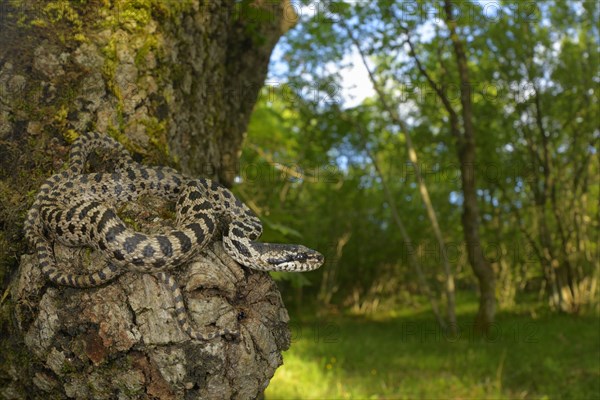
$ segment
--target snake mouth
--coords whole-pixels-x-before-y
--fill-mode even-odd
[[[321,254],[311,249],[305,248],[302,245],[302,249],[298,248],[280,257],[272,257],[267,259],[267,262],[275,268],[284,268],[291,271],[302,270],[311,270],[319,268],[324,263],[324,256]]]

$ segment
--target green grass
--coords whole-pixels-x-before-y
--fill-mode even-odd
[[[284,354],[284,365],[278,369],[265,394],[266,400],[283,399],[503,399],[600,399],[600,322],[597,316],[571,316],[546,313],[535,318],[515,312],[498,314],[496,324],[487,338],[476,338],[472,333],[473,307],[460,308],[459,322],[460,338],[447,338],[437,329],[428,313],[413,314],[406,312],[399,316],[371,319],[347,316],[328,317],[321,319],[306,319],[292,326],[293,339],[291,349]]]

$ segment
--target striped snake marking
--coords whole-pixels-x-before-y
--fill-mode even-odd
[[[200,333],[193,329],[188,318],[182,293],[175,280],[167,271],[187,262],[213,240],[222,239],[225,250],[239,264],[261,271],[286,271],[299,272],[317,269],[324,263],[324,257],[316,251],[297,244],[260,243],[256,241],[262,233],[262,226],[258,217],[226,188],[208,179],[188,177],[169,167],[145,166],[135,162],[120,143],[108,136],[93,131],[80,135],[71,146],[69,158],[62,171],[52,176],[42,184],[25,221],[25,234],[36,250],[42,274],[50,281],[59,285],[84,288],[100,286],[114,279],[127,270],[153,274],[172,294],[175,306],[175,315],[181,327],[192,339],[210,340],[219,336],[237,336],[239,332],[225,329],[206,334]],[[116,212],[116,206],[135,201],[142,195],[153,195],[175,202],[175,223],[173,228],[157,234],[148,234],[136,231],[123,222]],[[100,271],[84,274],[63,273],[55,261],[53,246],[54,242],[71,247],[87,247],[99,251],[105,260],[105,266]],[[90,153],[98,148],[117,154],[114,172],[85,173],[85,166]]]

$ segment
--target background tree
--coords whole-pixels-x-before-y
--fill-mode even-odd
[[[447,285],[441,248],[431,240],[438,235],[422,218],[429,219],[403,132],[409,132],[434,207],[459,292],[482,294],[477,325],[488,326],[494,315],[496,298],[506,307],[534,289],[556,309],[573,312],[594,302],[597,279],[597,247],[592,239],[597,229],[597,206],[588,199],[598,197],[592,183],[598,176],[598,113],[595,108],[598,56],[595,46],[599,35],[593,23],[598,8],[588,2],[528,4],[459,2],[453,12],[438,2],[319,3],[319,9],[307,8],[304,22],[284,39],[285,65],[276,76],[288,84],[274,100],[261,99],[256,112],[280,119],[309,136],[311,148],[321,148],[321,152],[300,154],[289,151],[303,139],[290,128],[283,127],[285,142],[266,140],[258,119],[251,123],[249,141],[271,149],[269,161],[304,159],[315,168],[336,168],[342,183],[315,185],[301,179],[286,188],[286,199],[295,198],[292,189],[311,194],[286,205],[297,211],[328,198],[336,205],[315,216],[327,226],[314,236],[343,238],[347,225],[352,232],[336,266],[335,282],[324,285],[334,288],[333,303],[364,311],[371,304],[393,303],[392,298],[404,305],[418,293],[414,290],[419,274],[413,274],[409,254],[415,254],[425,270],[426,281],[436,295]],[[354,68],[366,65],[380,90],[357,105],[348,106],[340,73],[354,63]],[[415,250],[407,250],[404,236],[394,230],[394,207],[384,187],[386,183]],[[288,220],[296,232],[315,231],[313,218]],[[464,226],[465,184],[471,199],[470,223]],[[484,266],[471,275],[465,267],[478,260]],[[465,128],[477,135],[477,144],[465,135]],[[380,174],[369,153],[376,156]],[[322,278],[328,281],[333,277],[328,271]],[[267,198],[259,206],[270,208]],[[357,41],[365,59],[356,50]]]

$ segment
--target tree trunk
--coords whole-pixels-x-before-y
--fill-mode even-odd
[[[433,312],[440,328],[444,331],[449,328],[441,315],[437,301],[427,281],[420,262],[416,256],[417,252],[414,248],[413,243],[398,211],[398,207],[385,178],[380,168],[376,157],[369,151],[368,147],[364,146],[366,151],[382,184],[385,198],[390,206],[393,218],[403,238],[405,247],[408,257],[408,262],[415,271],[418,281],[420,289],[428,299]],[[450,332],[455,333],[455,327],[450,326]]]
[[[479,234],[479,212],[477,199],[475,173],[476,160],[475,129],[472,121],[473,117],[471,98],[471,84],[469,77],[466,52],[457,32],[452,3],[447,0],[444,3],[448,27],[450,31],[450,39],[453,45],[460,82],[460,98],[462,109],[463,135],[457,138],[458,155],[461,166],[461,179],[463,195],[463,207],[462,222],[469,262],[479,282],[480,295],[479,308],[475,323],[476,330],[486,331],[494,321],[496,305],[495,292],[495,274],[490,264],[484,256],[483,249]]]
[[[233,0],[75,2],[26,0],[18,2],[0,0],[0,240],[0,278],[2,285],[0,324],[0,397],[11,398],[145,399],[150,398],[257,398],[282,361],[281,352],[289,347],[288,317],[276,287],[267,274],[247,271],[231,260],[217,241],[192,261],[173,272],[182,287],[190,316],[197,329],[209,331],[215,327],[240,328],[240,340],[219,338],[209,342],[191,341],[178,327],[170,294],[153,276],[128,272],[100,288],[78,289],[50,285],[41,275],[35,255],[24,255],[26,245],[21,231],[25,214],[42,182],[64,163],[70,142],[77,133],[92,130],[108,133],[124,144],[138,161],[152,165],[169,164],[180,167],[183,173],[216,179],[227,186],[232,184],[248,118],[266,75],[270,52],[282,33],[295,23],[287,1],[254,5]],[[161,230],[155,215],[168,215],[165,204],[151,199],[147,203],[131,204],[122,211],[139,229]],[[66,271],[94,270],[103,264],[95,253],[55,245],[54,252]]]
[[[382,87],[376,80],[358,40],[353,34],[351,29],[344,24],[344,28],[359,54],[363,65],[367,71],[371,83],[383,108],[389,113],[392,119],[398,126],[405,139],[410,162],[415,172],[415,178],[433,230],[439,247],[445,276],[445,290],[447,302],[448,325],[444,322],[434,301],[430,298],[430,302],[439,324],[442,329],[448,329],[450,333],[454,335],[457,329],[455,309],[455,292],[454,277],[447,254],[446,247],[436,213],[430,198],[427,187],[422,177],[416,151],[412,143],[410,132],[407,126],[397,113],[396,109],[389,104]],[[372,161],[384,186],[384,190],[392,207],[393,214],[397,214],[397,209],[389,191],[386,187],[384,178],[373,155],[369,153]],[[404,229],[398,215],[394,216],[401,231]],[[418,274],[422,274],[420,265],[413,263]],[[408,243],[407,235],[403,235],[406,243]],[[367,136],[363,134],[364,141],[368,140]],[[424,287],[425,292],[430,293],[429,289]],[[425,281],[424,277],[419,280]],[[364,148],[368,151],[366,144]]]

